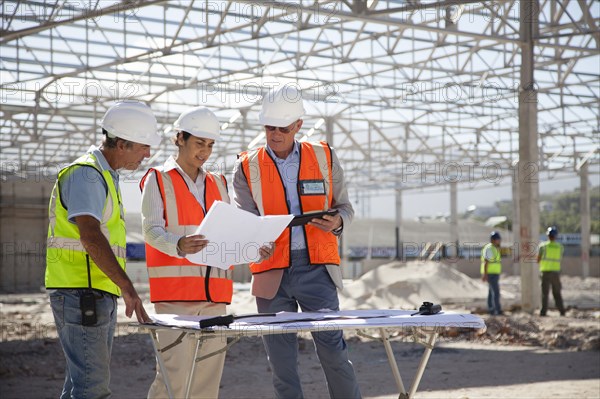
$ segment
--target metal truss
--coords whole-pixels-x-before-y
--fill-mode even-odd
[[[425,1],[411,0],[258,2],[254,1],[161,0],[116,2],[96,0],[34,1],[2,1],[0,100],[1,109],[0,146],[3,173],[25,173],[37,167],[50,168],[69,162],[101,138],[98,125],[103,113],[117,98],[147,101],[156,113],[165,136],[170,136],[170,124],[188,107],[204,104],[216,111],[222,123],[222,137],[213,154],[214,167],[228,174],[238,153],[255,144],[261,131],[257,118],[262,93],[278,84],[299,83],[307,104],[302,140],[326,139],[338,150],[352,191],[366,193],[439,185],[458,179],[494,181],[498,174],[510,174],[518,157],[518,103],[521,56],[520,23],[530,16],[519,14],[519,1]],[[535,76],[538,94],[539,169],[552,174],[574,174],[585,160],[598,167],[600,119],[600,4],[595,0],[541,0],[534,54]],[[166,138],[149,163],[159,164],[176,149]]]

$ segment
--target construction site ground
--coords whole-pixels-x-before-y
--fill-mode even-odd
[[[518,309],[519,280],[509,276],[503,283],[503,294],[507,297],[506,315],[493,317],[481,314],[488,326],[486,331],[449,330],[442,333],[434,350],[415,398],[600,398],[600,279],[592,278],[584,280],[575,277],[562,279],[565,301],[569,307],[566,317],[560,317],[556,310],[551,310],[548,317],[527,314]],[[0,397],[4,399],[15,398],[58,398],[63,383],[65,362],[56,334],[46,293],[0,295]],[[111,387],[115,398],[144,398],[154,377],[155,363],[150,337],[146,334],[139,334],[124,314],[124,304],[120,301],[117,334],[113,347]],[[247,336],[228,350],[220,394],[221,398],[258,398],[273,397],[269,368],[261,339]],[[397,398],[397,392],[382,343],[352,334],[345,335],[364,398]],[[299,364],[306,398],[328,398],[325,380],[308,333],[300,338]],[[392,345],[406,386],[412,380],[423,350],[422,346],[412,343],[410,335],[401,332],[396,334]],[[240,284],[236,286],[234,302],[229,308],[230,312],[239,314],[255,311],[248,285]],[[465,312],[484,312],[484,298],[451,302],[447,297],[443,309]],[[383,307],[386,296],[396,301],[401,292],[388,296],[396,288],[403,288],[397,281],[391,281],[389,289],[382,291],[382,301],[371,298],[367,301]],[[472,278],[472,284],[460,276],[453,276],[454,280],[473,291],[480,282]],[[342,293],[340,303],[357,303],[350,293]],[[147,309],[151,312],[147,291],[143,295]],[[372,277],[365,275],[360,279],[366,285]],[[394,307],[411,308],[409,302]],[[419,286],[418,281],[412,279],[411,286]],[[359,280],[347,284],[347,290]]]

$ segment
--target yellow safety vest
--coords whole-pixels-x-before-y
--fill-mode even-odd
[[[481,254],[481,262],[480,273],[483,275],[485,271],[485,255],[488,248],[492,249],[493,256],[491,260],[488,260],[488,274],[501,274],[501,255],[499,249],[495,247],[492,243],[487,243],[483,248]]]
[[[47,264],[45,278],[45,284],[47,289],[76,288],[91,288],[104,291],[118,296],[122,293],[119,288],[94,262],[81,243],[79,229],[76,224],[69,222],[67,209],[63,205],[60,195],[60,179],[72,171],[74,166],[85,167],[93,167],[101,173],[107,185],[108,191],[102,215],[101,230],[106,237],[120,266],[125,270],[126,246],[126,234],[124,216],[120,194],[117,190],[110,172],[102,169],[96,157],[89,152],[59,172],[57,181],[54,186],[49,206],[49,225],[47,243]]]
[[[562,244],[555,241],[547,241],[540,244],[540,251],[541,255],[540,266],[540,271],[545,272],[560,271],[561,269],[560,263],[562,258],[563,248]]]

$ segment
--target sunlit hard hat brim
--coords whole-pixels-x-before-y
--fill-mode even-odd
[[[109,126],[103,126],[104,129],[113,136],[120,138],[123,140],[129,141],[135,143],[152,146],[156,146],[160,144],[163,138],[157,133],[154,134],[148,137],[138,138],[133,139],[129,137],[125,137],[117,132]]]
[[[174,127],[175,130],[179,132],[184,132],[188,133],[193,136],[198,138],[209,139],[213,140],[218,141],[220,137],[220,134],[215,134],[214,132],[202,131],[192,131],[186,130],[176,127]]]
[[[280,127],[286,127],[290,125],[300,119],[304,115],[302,114],[297,116],[291,117],[277,118],[271,117],[267,117],[263,115],[259,115],[259,122],[263,125],[273,126]]]
[[[141,144],[148,145],[152,147],[158,146],[161,142],[162,141],[162,137],[157,133],[157,134],[142,140],[136,139],[136,141],[133,141]]]

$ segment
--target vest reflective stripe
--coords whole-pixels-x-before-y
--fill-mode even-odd
[[[221,303],[231,303],[233,292],[232,272],[204,265],[197,265],[184,258],[172,257],[151,246],[146,241],[146,260],[150,286],[150,298],[152,302],[191,301],[207,301]],[[181,236],[193,234],[204,218],[205,212],[200,204],[190,191],[183,177],[177,169],[172,169],[167,172],[163,172],[158,169],[150,169],[142,179],[140,185],[142,190],[149,174],[153,171],[157,181],[164,207],[165,228],[168,232]],[[206,172],[204,200],[207,211],[218,200],[229,202],[226,185],[223,177]]]
[[[326,145],[313,145],[312,148],[317,159],[317,163],[319,167],[321,175],[323,178],[325,189],[325,193],[322,210],[327,211],[330,207],[331,202],[332,204],[332,193],[331,189],[332,185],[332,172],[330,167],[331,163],[330,155],[331,155],[329,147],[325,144]],[[327,153],[325,152],[327,149]]]
[[[75,250],[79,251],[84,252],[86,251],[83,245],[80,240],[62,237],[49,237],[47,240],[47,248],[59,249],[70,250]],[[111,248],[116,257],[121,258],[126,258],[126,248],[118,245],[112,245]]]
[[[77,225],[68,221],[68,211],[63,206],[60,195],[60,179],[68,176],[75,166],[95,168],[102,176],[108,189],[107,195],[101,218],[100,230],[107,239],[120,266],[125,270],[126,238],[124,216],[119,194],[109,170],[102,170],[94,154],[86,154],[78,159],[72,164],[60,171],[50,199],[49,210],[49,223],[47,245],[45,285],[47,289],[58,288],[92,288],[108,292],[117,295],[121,294],[119,287],[110,280],[93,261],[93,255],[88,254],[80,240],[80,234]]]
[[[562,244],[555,242],[549,241],[540,244],[540,249],[542,256],[540,262],[540,271],[545,272],[553,272],[561,270],[561,262],[563,250]]]
[[[148,268],[148,274],[150,278],[179,277],[206,277],[208,269],[206,266],[199,265],[195,266],[187,265],[185,266],[157,266]],[[211,277],[231,279],[232,277],[232,270],[224,270],[214,267],[210,268],[211,272]]]
[[[263,146],[262,147],[256,150],[240,154],[241,165],[254,201],[261,215],[289,214],[284,184],[276,164]],[[299,144],[300,156],[300,163],[298,173],[298,181],[309,180],[316,180],[323,181],[324,194],[301,195],[299,190],[300,207],[303,213],[326,210],[331,208],[333,199],[332,188],[332,167],[331,150],[326,142],[313,143],[304,142]],[[304,225],[304,230],[311,264],[332,264],[339,265],[340,261],[338,250],[337,237],[329,232],[325,232],[313,226]],[[274,269],[289,267],[289,262],[291,247],[291,229],[287,228],[276,240],[275,254],[270,258],[259,263],[250,263],[250,270],[255,274]]]
[[[243,164],[248,183],[250,189],[255,203],[260,214],[261,215],[265,215],[262,198],[263,194],[262,182],[261,175],[261,170],[260,165],[258,159],[258,152],[255,152],[253,155],[248,157],[248,164]]]
[[[481,254],[481,262],[480,273],[484,275],[485,267],[485,255],[488,248],[491,248],[494,257],[490,260],[488,260],[488,274],[501,274],[501,255],[499,250],[492,244],[488,242],[483,248]]]

